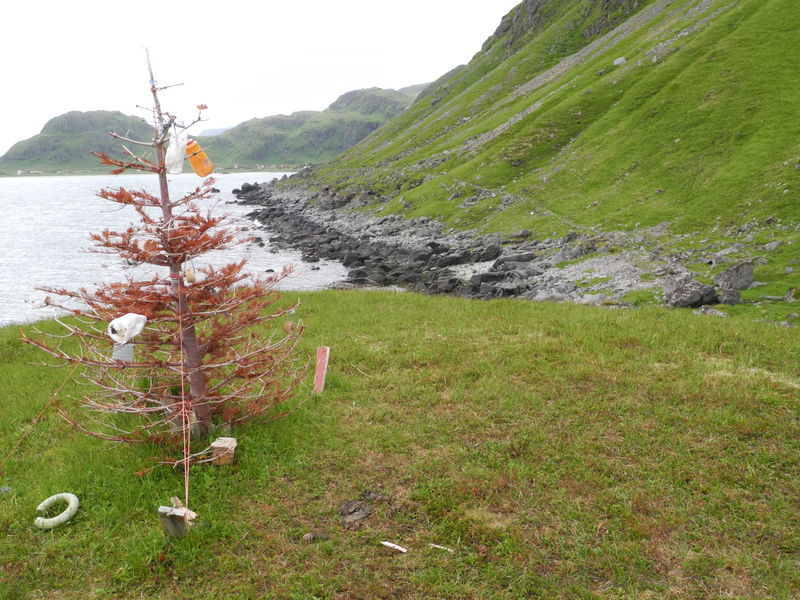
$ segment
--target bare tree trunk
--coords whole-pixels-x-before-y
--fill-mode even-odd
[[[192,410],[198,421],[199,433],[204,436],[211,428],[211,411],[205,398],[207,391],[207,383],[205,375],[200,369],[202,357],[194,324],[184,325],[185,320],[190,312],[186,296],[181,292],[183,264],[180,259],[170,260],[169,268],[171,285],[176,299],[175,310],[180,329],[179,339],[183,372],[188,379]],[[154,101],[155,119],[158,129],[154,143],[160,190],[160,197],[164,229],[163,245],[170,255],[174,251],[170,242],[170,232],[172,228],[172,207],[170,200],[165,157],[166,131],[170,125],[165,123],[159,100],[152,69],[148,56],[148,67],[151,79],[151,90]]]

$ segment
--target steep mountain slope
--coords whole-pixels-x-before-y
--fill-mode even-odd
[[[407,108],[417,95],[415,89],[410,92],[371,88],[344,93],[324,111],[306,111],[249,120],[212,138],[197,138],[201,143],[213,148],[214,161],[223,167],[252,166],[256,164],[275,165],[295,165],[329,160],[360,141],[381,125]]]
[[[325,257],[340,257],[350,269],[353,284],[402,284],[428,293],[446,292],[482,298],[513,296],[529,299],[641,305],[658,300],[679,308],[724,303],[728,312],[748,312],[786,324],[796,317],[800,294],[800,119],[800,97],[796,92],[800,70],[800,12],[792,0],[525,0],[510,12],[468,65],[457,67],[426,88],[409,109],[332,162],[255,189],[245,200],[264,207],[256,217],[280,233],[279,241]]]
[[[585,0],[581,1],[525,0],[505,17],[495,33],[467,66],[456,69],[425,90],[410,109],[341,157],[316,172],[316,185],[348,198],[366,199],[383,213],[435,217],[454,227],[506,232],[527,229],[539,236],[591,228],[623,229],[669,222],[673,232],[713,229],[776,218],[796,223],[800,217],[800,119],[800,98],[796,93],[800,63],[800,12],[792,0]]]

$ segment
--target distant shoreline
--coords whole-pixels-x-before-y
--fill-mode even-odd
[[[0,177],[8,178],[21,177],[53,177],[76,176],[110,175],[112,173],[106,168],[101,169],[83,170],[47,171],[34,170],[20,171],[13,173],[4,172],[0,171]],[[281,167],[283,168],[257,169],[225,169],[212,173],[218,175],[222,174],[229,175],[239,173],[245,174],[260,173],[294,173],[302,167],[290,168]],[[130,170],[125,173],[132,175],[152,175],[152,172],[146,171]]]

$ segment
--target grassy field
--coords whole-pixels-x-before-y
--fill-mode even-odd
[[[190,505],[200,516],[190,536],[179,542],[163,537],[155,509],[183,491],[180,474],[163,467],[137,477],[157,448],[110,445],[74,432],[50,410],[39,424],[31,421],[69,372],[34,365],[41,357],[33,348],[21,345],[17,327],[0,330],[1,461],[24,431],[31,431],[0,473],[0,485],[13,488],[0,496],[0,598],[277,598],[602,598],[800,598],[800,446],[798,340],[796,331],[737,318],[721,319],[662,309],[616,310],[516,301],[481,301],[380,292],[329,292],[302,294],[299,313],[307,327],[302,353],[310,360],[315,346],[327,344],[333,349],[327,390],[309,399],[310,381],[298,393],[299,410],[284,419],[239,428],[237,462],[230,467],[193,466]],[[46,533],[32,527],[35,505],[62,490],[76,493],[83,503],[75,519]],[[339,505],[367,493],[373,513],[355,530],[340,524]],[[387,540],[408,548],[406,555],[381,546]],[[324,538],[310,543],[301,538],[311,531]],[[64,393],[80,393],[80,387],[68,381]]]

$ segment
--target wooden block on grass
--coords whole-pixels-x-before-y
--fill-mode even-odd
[[[166,534],[177,539],[181,539],[189,533],[190,521],[196,517],[195,513],[184,507],[174,508],[176,507],[160,506],[158,510],[159,518],[163,529]]]
[[[236,438],[228,437],[220,437],[211,444],[212,456],[211,464],[219,466],[233,463],[237,442]]]
[[[317,349],[316,358],[316,365],[313,389],[313,393],[317,394],[322,393],[324,389],[328,365],[330,353],[330,348],[326,346],[322,346]]]

